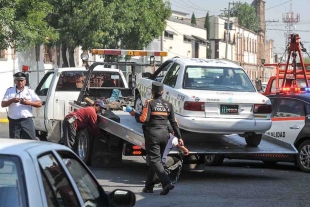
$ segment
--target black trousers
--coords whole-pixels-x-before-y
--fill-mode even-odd
[[[63,128],[63,137],[64,145],[72,149],[75,143],[76,135],[76,129],[74,127],[74,122],[69,124],[68,119],[64,119],[62,126]]]
[[[10,138],[24,139],[28,139],[37,140],[33,121],[32,118],[28,118],[14,119],[8,118],[9,120],[9,134]]]
[[[146,127],[144,131],[145,141],[146,152],[148,156],[149,160],[149,169],[146,182],[145,184],[145,188],[150,189],[154,187],[156,180],[157,176],[164,188],[167,185],[171,182],[169,177],[165,171],[161,161],[162,160],[162,156],[169,138],[169,133],[167,127]]]

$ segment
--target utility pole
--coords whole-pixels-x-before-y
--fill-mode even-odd
[[[278,21],[272,20],[267,20],[265,21],[264,30],[264,36],[263,51],[263,59],[261,61],[263,67],[262,76],[262,81],[264,82],[265,77],[266,79],[265,74],[265,68],[264,64],[266,61],[266,24],[269,23],[280,22],[277,20]]]
[[[225,59],[228,59],[228,42],[229,38],[228,38],[230,27],[230,11],[231,13],[230,6],[231,4],[234,5],[234,1],[233,3],[229,2],[228,9],[228,19],[226,31],[226,44],[225,55]]]

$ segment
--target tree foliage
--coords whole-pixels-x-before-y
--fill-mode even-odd
[[[259,20],[255,11],[255,8],[251,5],[245,2],[236,2],[232,10],[230,15],[233,17],[237,17],[239,25],[252,31],[257,32],[261,29],[260,27]],[[224,15],[227,16],[228,16],[228,14]]]
[[[197,23],[196,22],[196,18],[194,12],[191,17],[191,24],[192,24],[196,25]]]
[[[52,7],[44,0],[0,0],[0,48],[5,49],[12,46],[16,50],[24,50],[28,49],[32,47],[38,43],[44,44],[49,42],[50,40],[57,39],[58,35],[55,31],[53,27],[50,27],[46,21],[46,15],[52,11]]]

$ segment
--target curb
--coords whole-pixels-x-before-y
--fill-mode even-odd
[[[7,118],[0,118],[0,123],[8,123],[9,122]]]

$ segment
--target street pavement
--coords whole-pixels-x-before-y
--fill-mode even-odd
[[[137,201],[135,206],[140,207],[169,207],[173,206],[180,207],[210,207],[302,207],[306,207],[310,206],[309,195],[310,190],[309,179],[309,174],[299,171],[297,167],[290,163],[282,163],[271,166],[266,166],[260,161],[234,160],[225,160],[222,166],[212,167],[207,167],[203,170],[195,171],[182,171],[180,179],[173,190],[166,196],[159,196],[161,188],[156,187],[153,194],[147,194],[141,193],[147,173],[147,167],[142,157],[124,157],[123,167],[119,168],[90,168],[106,192],[110,192],[116,189],[125,189],[133,191],[136,195]],[[0,137],[8,137],[8,123],[0,123]]]

